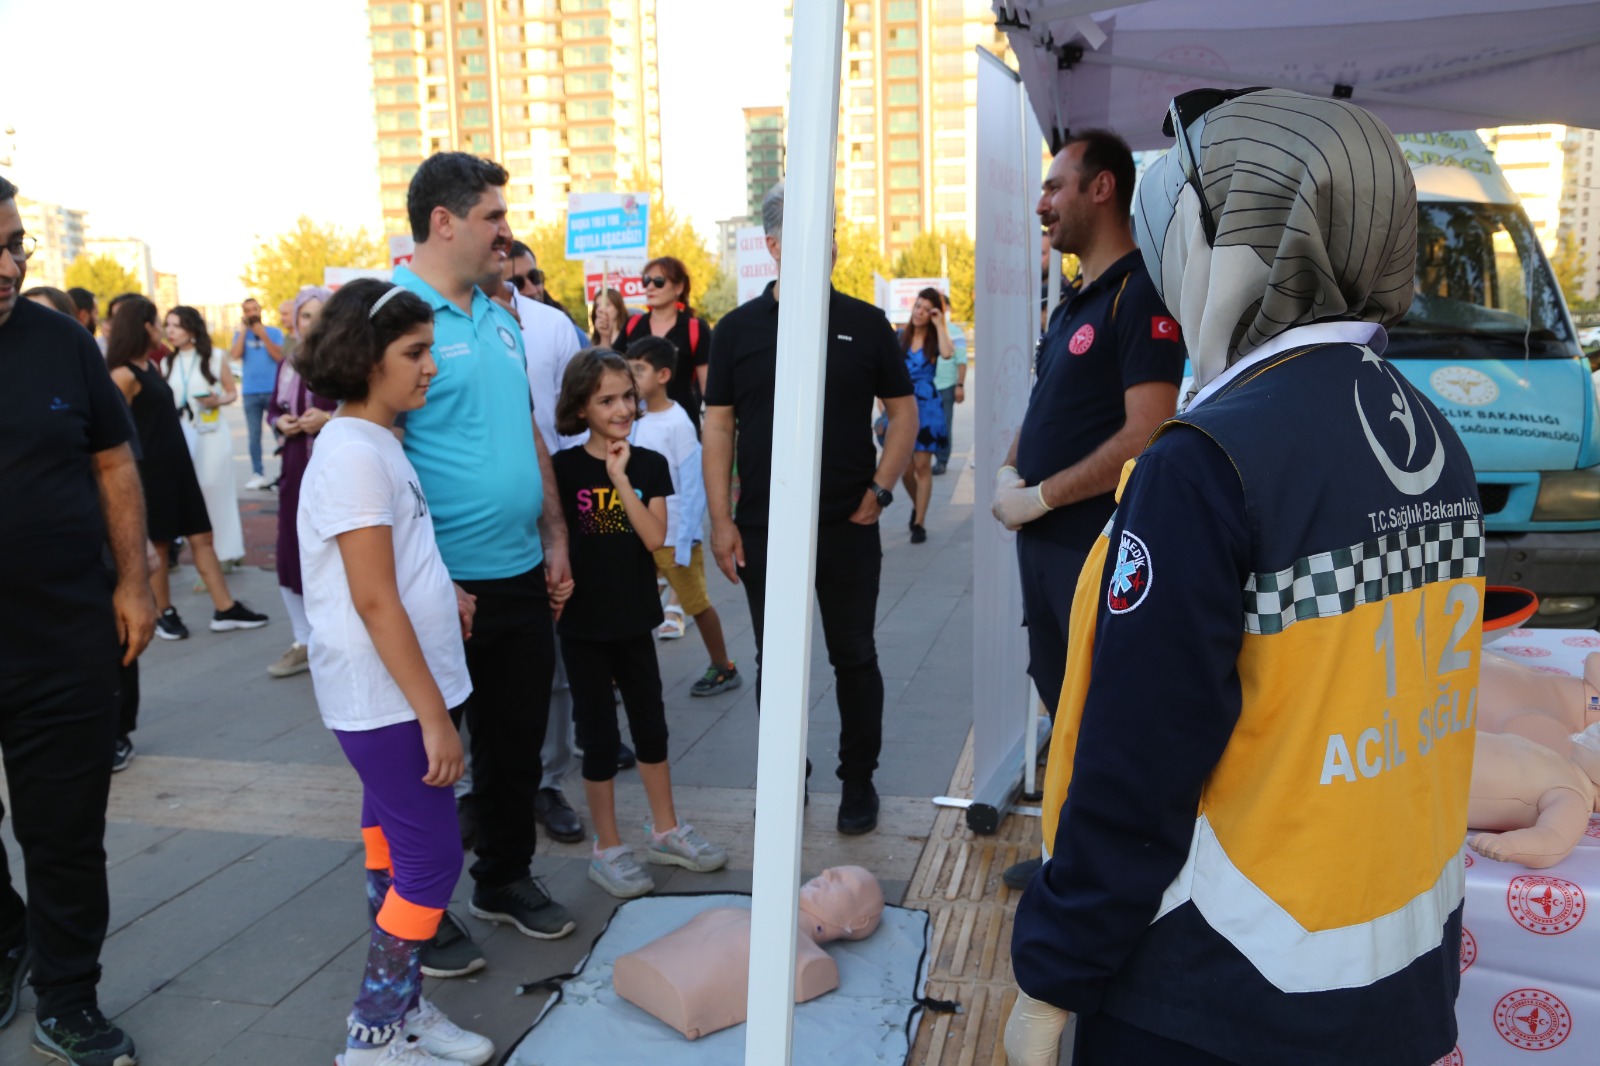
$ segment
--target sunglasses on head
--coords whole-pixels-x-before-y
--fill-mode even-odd
[[[1208,246],[1214,246],[1216,237],[1216,224],[1205,193],[1195,145],[1190,142],[1189,128],[1212,109],[1230,100],[1268,88],[1263,85],[1240,89],[1201,88],[1180,94],[1172,99],[1161,132],[1176,139],[1175,149],[1186,182],[1193,188],[1198,198],[1202,225]]]
[[[649,275],[641,278],[642,284],[648,288],[663,288],[669,283],[669,279],[664,276],[656,275]]]

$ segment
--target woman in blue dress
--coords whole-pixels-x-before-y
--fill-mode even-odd
[[[954,347],[942,309],[943,303],[939,290],[928,288],[920,292],[913,306],[909,321],[899,334],[919,411],[919,429],[912,461],[905,473],[903,482],[914,509],[910,527],[912,544],[926,542],[925,518],[931,496],[933,459],[948,440],[948,428],[935,380],[937,359],[953,359]]]

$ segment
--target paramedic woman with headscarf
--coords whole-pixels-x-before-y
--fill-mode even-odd
[[[1019,901],[1013,944],[1013,970],[1024,993],[1007,1033],[1013,1063],[1044,1061],[1028,1042],[1077,1012],[1076,1063],[1424,1066],[1453,1050],[1463,887],[1462,859],[1481,630],[1483,536],[1473,473],[1461,443],[1438,411],[1382,358],[1386,332],[1410,306],[1416,242],[1415,186],[1392,134],[1352,103],[1277,90],[1198,91],[1174,99],[1168,120],[1177,143],[1141,180],[1135,233],[1152,278],[1187,337],[1198,391],[1125,473],[1116,514],[1081,572],[1069,634],[1069,657],[1046,782],[1044,839],[1051,856]]]

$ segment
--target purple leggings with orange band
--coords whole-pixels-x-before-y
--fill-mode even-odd
[[[333,731],[363,785],[362,832],[365,845],[369,903],[374,923],[367,970],[350,1022],[351,1047],[387,1044],[420,995],[420,949],[434,935],[462,871],[463,859],[453,789],[423,784],[428,765],[420,724],[414,720],[367,731]]]

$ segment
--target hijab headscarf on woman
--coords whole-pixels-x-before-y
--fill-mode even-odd
[[[1153,284],[1184,332],[1198,390],[1273,337],[1293,327],[1321,321],[1364,321],[1388,327],[1402,318],[1411,304],[1416,246],[1416,200],[1413,176],[1392,134],[1372,115],[1356,106],[1284,90],[1264,88],[1213,107],[1176,134],[1180,146],[1163,154],[1138,183],[1134,230]],[[1207,238],[1205,213],[1213,220],[1214,241]],[[1188,166],[1188,148],[1198,166]]]

